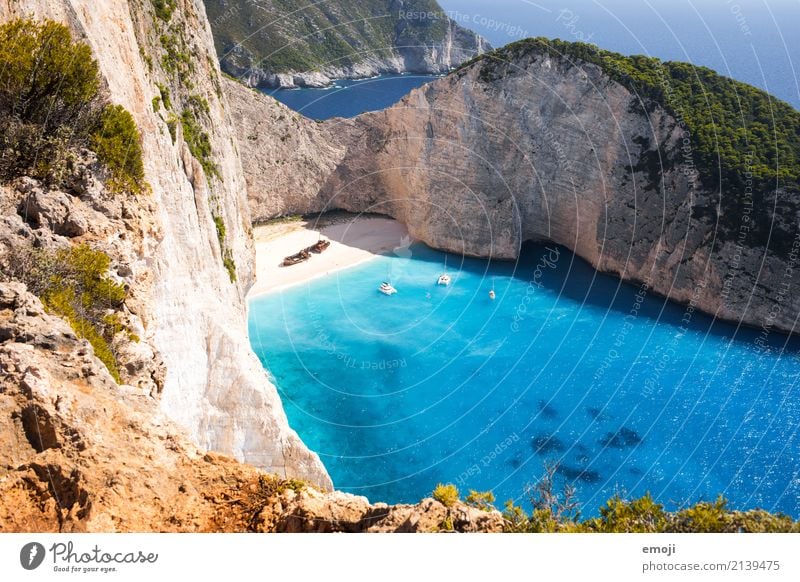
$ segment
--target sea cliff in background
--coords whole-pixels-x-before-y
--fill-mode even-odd
[[[267,147],[261,140],[246,144],[244,161],[253,218],[263,221],[275,214],[339,209],[385,213],[403,222],[414,237],[440,249],[476,257],[515,259],[524,241],[552,241],[570,248],[598,269],[689,306],[724,319],[770,330],[793,332],[800,309],[800,296],[789,291],[798,281],[795,266],[800,248],[798,176],[800,113],[764,92],[691,65],[618,55],[586,45],[534,39],[517,43],[468,63],[455,73],[418,89],[389,110],[318,124],[299,118],[287,141],[302,140],[304,156],[287,158],[283,171],[300,174],[306,159],[324,160],[318,170],[336,167],[326,178],[318,177],[306,188],[268,189],[267,176],[275,172],[254,149]],[[265,98],[242,93],[234,105],[257,101],[255,108],[237,107],[235,114],[241,132],[259,122],[259,110],[276,110]]]
[[[250,86],[271,87],[325,87],[335,79],[365,78],[388,73],[443,73],[490,49],[489,43],[482,37],[452,21],[434,0],[342,0],[335,2],[288,2],[281,0],[205,0],[223,71]]]

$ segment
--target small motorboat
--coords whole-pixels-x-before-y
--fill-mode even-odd
[[[437,285],[442,286],[449,286],[452,280],[450,276],[447,272],[447,258],[445,255],[444,272],[438,279]]]
[[[494,290],[491,290],[489,293],[489,297],[491,300],[495,300],[496,298],[496,294]]]
[[[383,282],[379,287],[379,291],[384,294],[390,296],[397,293],[397,291],[391,284],[387,282]]]
[[[302,250],[300,252],[285,258],[282,264],[285,267],[292,266],[308,260],[311,256],[307,250]]]
[[[316,243],[305,250],[314,253],[319,254],[323,252],[329,248],[331,244],[331,240],[321,239]]]

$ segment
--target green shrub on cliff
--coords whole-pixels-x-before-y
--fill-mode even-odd
[[[100,116],[99,128],[91,135],[91,147],[97,154],[99,159],[110,171],[112,178],[108,185],[112,191],[127,191],[141,192],[144,182],[144,169],[142,157],[141,138],[134,120],[130,113],[122,107],[117,105],[108,105]]]
[[[439,502],[446,507],[451,508],[459,499],[460,495],[456,486],[452,484],[440,484],[437,485],[432,494],[432,498]]]
[[[86,146],[97,151],[99,160],[109,169],[113,179],[112,190],[122,188],[139,191],[143,184],[142,150],[139,141],[139,134],[132,117],[122,107],[106,105],[100,89],[101,83],[98,66],[87,44],[73,39],[69,30],[63,25],[50,21],[15,20],[0,26],[0,179],[9,180],[21,175],[29,175],[51,183],[59,184],[76,151]]]
[[[199,122],[197,114],[193,109],[185,109],[182,114],[180,120],[183,131],[183,137],[192,155],[200,164],[209,180],[214,177],[219,178],[219,171],[212,158],[212,147],[210,138]]]
[[[69,30],[63,25],[48,21],[39,23],[29,20],[16,20],[0,26],[0,110],[2,114],[14,117],[23,123],[31,123],[40,126],[44,132],[51,131],[65,124],[73,124],[86,120],[87,113],[92,114],[99,91],[100,83],[97,63],[92,57],[90,48],[85,43],[73,41]]]
[[[495,495],[490,491],[481,492],[473,490],[471,490],[465,500],[466,504],[485,511],[489,511],[494,509],[493,505],[495,502]]]
[[[157,17],[165,22],[169,22],[176,7],[176,0],[151,0]]]
[[[560,491],[557,487],[558,464],[545,464],[545,472],[539,480],[524,489],[531,512],[510,500],[506,502],[503,514],[506,532],[513,533],[725,533],[739,532],[768,533],[800,532],[800,523],[782,514],[771,514],[762,510],[732,511],[727,508],[727,501],[721,496],[714,502],[701,502],[675,512],[667,512],[663,505],[656,502],[649,493],[638,499],[628,500],[616,495],[600,508],[600,516],[581,520],[575,496],[576,490],[567,482]]]
[[[677,512],[668,512],[648,494],[639,499],[625,500],[617,496],[609,500],[600,510],[600,516],[582,521],[573,516],[558,517],[551,511],[541,508],[533,510],[530,514],[512,502],[507,502],[504,513],[505,532],[513,533],[800,533],[800,523],[785,515],[769,513],[763,510],[733,511],[727,509],[725,500],[721,498],[714,502],[701,502]]]
[[[47,309],[65,319],[79,337],[86,339],[92,346],[96,355],[106,366],[116,381],[121,382],[116,356],[111,347],[111,342],[116,334],[126,329],[121,325],[117,314],[125,301],[127,293],[124,286],[110,279],[108,275],[110,260],[106,254],[83,244],[52,252],[39,249],[18,249],[16,258],[12,263],[14,270],[12,276],[26,284],[30,290],[40,298]]]
[[[649,533],[664,531],[667,527],[668,523],[667,515],[662,505],[655,502],[649,493],[643,497],[629,502],[618,496],[613,497],[600,510],[600,518],[588,520],[586,524],[587,529],[600,532],[608,532]]]

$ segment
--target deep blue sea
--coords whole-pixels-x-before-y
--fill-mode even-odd
[[[396,103],[413,89],[438,78],[433,75],[388,75],[362,80],[338,80],[334,86],[324,89],[276,89],[264,91],[289,107],[312,119],[322,120],[334,117],[354,117],[364,112],[382,110]]]
[[[520,498],[526,485],[541,475],[546,462],[558,463],[560,481],[574,483],[587,516],[614,493],[636,496],[649,492],[670,508],[724,494],[735,508],[762,507],[800,517],[800,344],[772,333],[769,352],[758,353],[755,347],[756,331],[718,323],[596,272],[562,247],[528,246],[518,263],[497,263],[447,256],[419,244],[349,270],[251,301],[250,333],[254,348],[275,379],[292,426],[321,457],[338,488],[386,502],[414,502],[429,494],[438,482],[455,482],[461,490],[493,490],[499,501]],[[389,278],[400,292],[391,298],[378,293],[377,285]],[[445,267],[454,279],[450,288],[434,285]],[[487,296],[494,287],[496,301]]]

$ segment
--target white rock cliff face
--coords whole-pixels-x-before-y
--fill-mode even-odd
[[[317,128],[305,123],[303,131],[332,136],[337,149],[347,151],[318,193],[309,182],[307,191],[273,189],[273,198],[284,200],[280,212],[313,211],[334,208],[385,213],[403,222],[413,236],[439,249],[481,257],[515,260],[524,241],[552,241],[569,248],[602,271],[616,274],[626,281],[646,284],[649,291],[689,305],[688,318],[697,309],[727,320],[763,328],[765,336],[773,329],[793,332],[800,309],[800,294],[787,292],[800,278],[794,266],[800,252],[797,205],[785,192],[776,194],[771,237],[796,249],[793,255],[766,249],[764,242],[750,235],[739,240],[720,226],[738,218],[717,214],[719,199],[704,188],[694,165],[680,163],[684,134],[678,122],[658,105],[645,112],[636,96],[592,65],[575,66],[563,59],[529,53],[498,76],[484,74],[480,62],[418,89],[388,110],[363,115],[353,120],[332,120]],[[245,158],[247,176],[255,177],[250,189],[251,207],[264,219],[260,193],[265,189],[258,157]],[[301,171],[296,163],[289,171]]]
[[[792,333],[800,311],[800,295],[786,292],[800,280],[794,267],[800,250],[797,204],[782,191],[772,198],[771,237],[785,246],[782,252],[766,248],[766,242],[738,228],[742,219],[717,212],[719,198],[704,188],[694,164],[681,163],[684,132],[674,117],[656,105],[645,112],[637,97],[592,65],[574,66],[566,60],[532,52],[504,69],[498,78],[482,70],[481,62],[417,90],[390,110],[361,116],[352,123],[353,132],[341,132],[349,152],[324,188],[326,205],[360,212],[366,208],[392,215],[406,224],[412,235],[440,249],[477,256],[510,259],[517,257],[523,241],[552,241],[569,248],[599,269],[631,282],[646,284],[649,291],[689,305],[687,317],[696,309],[736,323],[762,327],[766,336],[773,328]]]
[[[160,25],[149,2],[142,4],[118,0],[27,0],[20,2],[1,0],[0,20],[26,16],[49,18],[66,23],[93,48],[112,101],[130,110],[142,132],[145,168],[159,225],[148,234],[139,262],[131,267],[153,283],[139,293],[148,297],[145,338],[160,350],[167,371],[161,405],[166,414],[183,426],[200,446],[233,455],[239,459],[278,474],[306,478],[328,489],[332,484],[317,456],[306,448],[288,424],[276,390],[250,347],[247,334],[245,295],[253,280],[254,259],[245,182],[224,95],[214,88],[220,77],[210,32],[201,1],[182,0],[173,16],[193,51],[195,71],[191,79],[193,93],[207,100],[209,121],[207,127],[219,176],[210,185],[200,164],[191,156],[178,127],[174,144],[164,114],[155,112],[151,100],[159,94],[155,83],[163,78],[163,71],[151,67],[162,60],[148,40]],[[226,270],[212,214],[217,213],[226,225],[225,243],[236,263],[237,282],[232,283]]]

